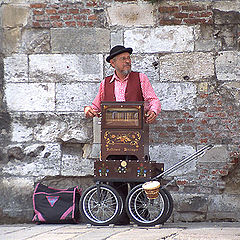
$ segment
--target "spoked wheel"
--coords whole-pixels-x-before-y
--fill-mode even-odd
[[[123,201],[118,193],[115,189],[108,185],[104,184],[100,184],[98,185],[92,186],[85,190],[82,195],[80,201],[80,210],[82,215],[86,221],[94,225],[99,225],[103,226],[113,224],[117,221],[123,210]]]
[[[129,193],[126,200],[126,209],[129,216],[133,221],[139,225],[144,226],[153,226],[158,224],[162,224],[165,220],[167,211],[168,211],[168,201],[166,195],[161,188],[159,191],[159,196],[155,199],[148,199],[142,187],[142,185],[137,185],[139,186],[134,187]]]
[[[171,195],[167,189],[166,188],[162,188],[162,190],[166,195],[168,203],[168,208],[165,216],[164,221],[165,222],[169,219],[173,211],[173,199]]]

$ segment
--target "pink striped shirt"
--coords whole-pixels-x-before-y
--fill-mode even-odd
[[[139,73],[140,82],[143,96],[145,103],[145,111],[149,110],[153,111],[158,115],[161,110],[161,106],[160,101],[156,95],[147,76],[143,73]],[[116,76],[115,72],[111,80],[111,81],[115,81],[115,93],[116,101],[120,101],[124,102],[125,100],[125,92],[128,80],[129,75],[122,81]],[[104,88],[105,80],[103,80],[100,85],[99,90],[97,95],[92,103],[92,107],[95,111],[100,112],[101,110],[101,102],[103,98],[104,94]]]

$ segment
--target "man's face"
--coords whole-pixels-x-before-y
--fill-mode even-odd
[[[115,70],[121,74],[126,76],[127,75],[131,72],[131,61],[130,54],[128,52],[124,52],[124,53],[118,55],[112,59],[110,61],[111,65],[115,68]]]

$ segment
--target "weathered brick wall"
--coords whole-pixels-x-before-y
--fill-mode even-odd
[[[91,103],[96,94],[100,81],[113,71],[105,60],[111,47],[117,44],[123,44],[133,48],[133,69],[147,74],[162,104],[162,110],[155,124],[150,126],[150,149],[151,159],[165,163],[166,169],[184,157],[190,155],[203,145],[212,143],[216,146],[206,154],[173,173],[169,178],[175,177],[169,187],[174,198],[175,206],[171,221],[239,220],[240,198],[239,186],[240,180],[238,155],[240,143],[239,85],[240,3],[236,1],[159,0],[155,5],[143,0],[130,1],[126,0],[85,0],[3,0],[0,4],[0,138],[0,193],[0,222],[19,222],[30,221],[32,216],[32,203],[31,199],[34,183],[41,181],[54,187],[64,187],[78,185],[84,188],[92,184],[93,166],[94,159],[99,156],[99,136],[93,134],[98,126],[92,124],[92,120],[84,118],[83,107]]]
[[[61,3],[57,4],[47,3],[43,3],[29,4],[32,12],[32,26],[38,28],[43,28],[58,27],[56,28],[65,27],[91,27],[104,26],[101,22],[101,12],[104,12],[103,5],[103,1],[82,1],[79,3]]]
[[[193,24],[212,24],[213,22],[213,13],[211,7],[209,5],[190,3],[186,1],[175,1],[173,5],[160,6],[158,9],[159,13],[159,24],[162,25],[171,25],[188,24],[186,25]]]

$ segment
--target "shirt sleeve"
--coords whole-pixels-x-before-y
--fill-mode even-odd
[[[146,103],[146,110],[150,110],[155,112],[158,115],[160,113],[161,109],[161,105],[160,101],[156,95],[148,78],[144,73],[141,73],[139,74],[141,86],[144,100]]]
[[[104,84],[105,80],[103,80],[100,84],[100,86],[98,92],[98,93],[92,103],[92,106],[91,106],[93,109],[94,110],[97,112],[101,112],[101,102],[103,98],[104,94]]]

